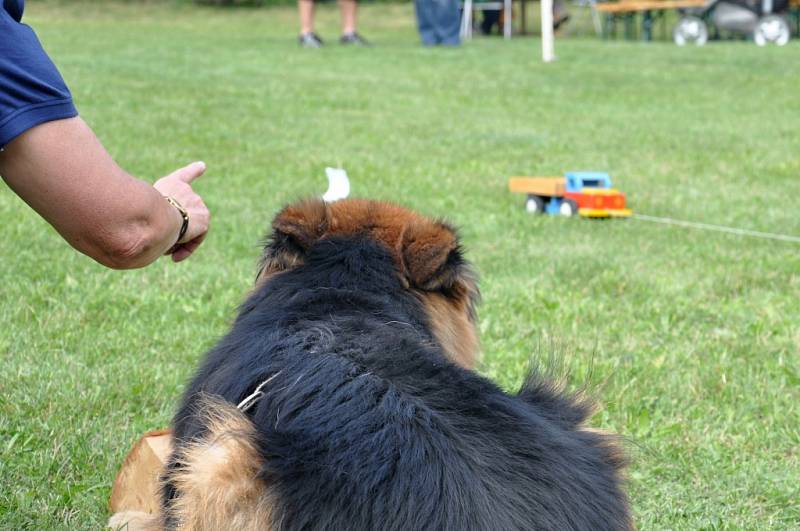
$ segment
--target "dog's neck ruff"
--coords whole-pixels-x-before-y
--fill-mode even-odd
[[[244,398],[236,407],[243,412],[246,412],[254,406],[264,395],[263,388],[270,382],[279,375],[281,371],[279,371],[259,384],[253,393]]]

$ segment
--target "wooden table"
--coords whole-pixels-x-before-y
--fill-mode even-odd
[[[614,14],[620,14],[673,9],[689,7],[703,7],[707,2],[707,0],[622,0],[618,2],[606,2],[596,3],[594,7],[599,13]],[[527,34],[527,6],[528,0],[517,0],[520,5],[520,34]],[[796,3],[800,4],[800,0],[789,0]]]
[[[708,0],[622,0],[618,2],[599,3],[594,6],[598,12],[605,14],[605,22],[603,26],[603,37],[609,37],[614,31],[616,21],[622,19],[625,26],[624,33],[627,38],[635,38],[636,34],[635,27],[636,15],[642,13],[641,32],[642,39],[646,41],[652,40],[652,31],[656,18],[663,18],[667,10],[704,7],[708,4]]]
[[[650,41],[652,37],[652,12],[663,14],[666,10],[702,7],[707,4],[707,0],[621,0],[617,2],[601,2],[595,4],[595,9],[608,17],[622,17],[631,20],[638,13],[643,13],[643,38]],[[790,14],[796,26],[796,32],[800,34],[800,0],[789,0]],[[520,5],[520,26],[519,33],[523,35],[527,34],[527,6],[528,0],[517,0]],[[626,24],[631,22],[627,19]]]
[[[599,3],[595,5],[598,12],[613,13],[637,12],[674,9],[697,7],[702,7],[707,4],[706,0],[624,0],[617,2]]]

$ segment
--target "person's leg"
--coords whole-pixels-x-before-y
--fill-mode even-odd
[[[565,4],[564,0],[554,0],[553,5],[553,25],[556,30],[562,25],[568,21],[570,17]]]
[[[456,46],[460,44],[460,34],[461,12],[459,0],[429,0],[436,4],[437,13],[436,14],[439,40],[441,44],[451,46]]]
[[[492,32],[495,25],[500,26],[500,18],[501,10],[484,10],[482,14],[481,31],[484,35],[490,35]]]
[[[434,25],[435,21],[434,19],[433,6],[430,0],[415,0],[415,9],[419,34],[424,45],[429,46],[439,44]]]
[[[314,0],[298,0],[298,6],[300,18],[301,34],[314,33]]]
[[[298,0],[298,7],[300,18],[301,32],[298,40],[300,45],[307,48],[318,48],[322,46],[323,42],[316,34],[314,30],[314,10],[315,12],[314,0]]]
[[[357,19],[357,4],[356,0],[339,0],[339,4],[341,17],[342,35],[346,35],[356,33]]]
[[[357,0],[339,0],[342,26],[342,35],[340,39],[340,44],[369,46],[369,42],[364,39],[357,31]]]

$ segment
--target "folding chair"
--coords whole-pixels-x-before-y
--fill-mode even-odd
[[[471,39],[472,35],[473,15],[474,10],[482,11],[487,10],[504,10],[504,27],[503,31],[505,39],[510,39],[512,31],[511,16],[512,4],[512,0],[492,1],[481,1],[473,2],[473,0],[464,0],[460,34],[462,40],[466,40]]]
[[[591,16],[596,35],[596,36],[601,37],[603,34],[602,24],[599,13],[596,8],[597,4],[597,0],[576,0],[574,5],[584,8],[589,7]]]

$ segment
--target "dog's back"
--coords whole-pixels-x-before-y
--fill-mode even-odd
[[[517,396],[510,396],[466,367],[474,361],[475,338],[464,338],[463,322],[471,321],[476,289],[453,238],[441,237],[413,223],[395,240],[370,228],[358,231],[331,230],[336,212],[324,211],[326,230],[310,239],[278,220],[260,285],[243,306],[233,329],[210,354],[188,391],[175,421],[176,449],[167,477],[164,505],[167,525],[179,528],[382,530],[626,529],[632,527],[618,474],[624,463],[611,437],[582,427],[591,406],[567,396],[534,374]],[[257,390],[252,403],[234,407]],[[412,257],[405,250],[415,245]],[[319,219],[306,226],[319,227]]]

